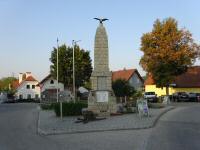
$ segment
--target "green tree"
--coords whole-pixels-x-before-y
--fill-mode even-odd
[[[59,47],[58,56],[59,63],[58,67],[59,75],[59,82],[60,82],[64,83],[65,87],[72,87],[73,81],[73,49],[72,47],[68,47],[64,44]],[[80,49],[80,48],[77,44],[75,47],[75,71],[76,87],[78,87],[84,85],[84,83],[88,82],[90,78],[92,72],[92,68],[91,59],[89,55],[89,51],[85,51],[84,49]],[[54,78],[57,78],[57,48],[53,48],[53,52],[52,50],[51,55],[50,62],[51,60],[52,64],[50,67],[50,71]]]
[[[168,18],[162,21],[156,20],[154,24],[152,31],[143,35],[141,39],[141,51],[144,53],[140,61],[140,64],[144,70],[152,75],[155,81],[157,86],[162,87],[166,87],[167,91],[166,92],[168,96],[168,87],[171,82],[172,83],[175,77],[187,71],[187,68],[193,64],[196,58],[200,48],[197,44],[193,41],[191,33],[185,29],[178,29],[178,24],[176,20],[172,18]]]
[[[0,81],[0,91],[2,91],[3,87],[2,89],[3,85],[3,84],[1,80]]]
[[[114,92],[117,97],[123,97],[127,96],[127,97],[131,96],[136,92],[134,88],[135,87],[130,86],[129,82],[123,79],[118,79],[112,83],[112,87]]]
[[[12,86],[11,88],[12,82],[18,80],[14,77],[5,77],[1,79],[0,80],[0,91],[8,91],[12,90]]]

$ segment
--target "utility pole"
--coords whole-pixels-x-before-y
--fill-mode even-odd
[[[58,56],[59,46],[58,41],[58,37],[57,39],[57,102],[59,102],[59,96],[58,92],[59,88],[59,79],[58,74],[59,76],[58,72],[59,74],[58,69],[59,71],[59,67],[58,64],[59,66],[58,61],[59,57]],[[62,106],[62,101],[60,101],[60,113],[61,121],[63,119],[63,115]]]
[[[58,64],[58,56],[59,46],[58,41],[59,41],[57,37],[57,102],[59,102],[58,97],[58,91],[59,85],[59,81],[58,81],[59,79],[58,74],[59,76],[58,71],[58,67],[59,69]]]
[[[75,85],[75,49],[76,43],[81,41],[82,40],[74,41],[76,40],[72,40],[73,52],[73,90],[74,102],[74,104],[76,100],[76,96]]]

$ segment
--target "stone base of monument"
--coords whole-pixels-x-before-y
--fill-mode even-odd
[[[93,112],[99,116],[100,117],[108,117],[111,115],[109,114],[116,113],[117,111],[116,97],[115,97],[113,92],[111,91],[100,91],[96,90],[98,91],[90,91],[90,93],[88,99],[88,110],[89,110]]]
[[[80,122],[84,123],[87,123],[91,121],[98,121],[106,119],[105,117],[98,117],[96,116],[98,115],[93,112],[86,109],[83,109],[82,111],[82,115],[84,116],[77,118],[78,119],[74,122],[77,123],[82,123]]]

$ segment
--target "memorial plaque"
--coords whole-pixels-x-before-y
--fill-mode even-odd
[[[97,102],[108,102],[108,91],[97,91],[96,94],[97,98]]]

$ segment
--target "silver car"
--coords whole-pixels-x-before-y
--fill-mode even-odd
[[[144,94],[144,98],[148,100],[148,102],[157,102],[157,94],[154,93],[156,92],[145,92]]]

